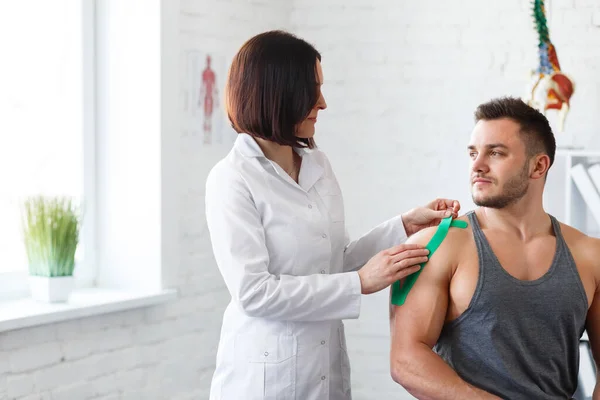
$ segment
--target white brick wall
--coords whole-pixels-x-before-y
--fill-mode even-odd
[[[466,210],[471,207],[466,180],[465,146],[471,127],[471,113],[478,103],[496,95],[521,94],[536,60],[535,36],[527,2],[507,0],[501,2],[461,1],[461,9],[448,1],[320,0],[229,0],[181,0],[181,46],[201,48],[230,58],[245,39],[266,29],[289,28],[315,44],[322,53],[326,84],[324,88],[329,107],[318,123],[318,143],[330,156],[344,191],[350,232],[356,235],[378,222],[439,195],[460,198]],[[210,167],[228,151],[226,145],[202,147],[199,137],[172,135],[181,148],[178,168],[181,172],[179,287],[182,299],[167,305],[0,334],[0,399],[36,400],[201,399],[207,398],[222,315],[228,296],[213,260],[203,214],[204,181]],[[592,11],[600,11],[596,1],[550,0],[550,29],[563,69],[572,75],[578,85],[566,126],[574,130],[580,143],[599,147],[600,110],[600,28],[591,26]],[[410,398],[389,379],[387,307],[387,293],[366,297],[364,312],[359,320],[347,322],[355,399]]]

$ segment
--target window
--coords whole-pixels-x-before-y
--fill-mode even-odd
[[[176,132],[179,127],[177,102],[178,90],[177,52],[179,41],[178,19],[180,10],[178,2],[104,2],[92,0],[21,0],[0,3],[0,45],[3,52],[0,67],[0,332],[105,313],[149,306],[178,298],[177,290],[164,288],[164,281],[174,282],[179,261],[177,250],[177,179],[162,179],[178,173]],[[75,275],[77,287],[67,304],[49,305],[33,301],[28,295],[27,263],[21,240],[18,200],[31,193],[67,194],[84,199],[85,214]]]
[[[94,197],[93,105],[94,0],[20,0],[0,3],[0,45],[3,61],[0,65],[0,274],[0,278],[9,274],[25,275],[27,271],[27,260],[22,242],[19,203],[23,197],[32,194],[61,194],[74,196],[80,200],[85,197],[85,220],[77,256],[78,268],[93,255],[89,244],[93,237]]]

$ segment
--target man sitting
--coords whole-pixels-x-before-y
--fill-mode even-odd
[[[476,122],[468,149],[471,165],[470,175],[473,201],[478,207],[461,218],[469,223],[468,229],[451,228],[447,236],[425,266],[403,305],[391,307],[391,371],[393,379],[418,399],[509,399],[514,400],[567,399],[572,397],[578,385],[579,341],[586,328],[597,365],[600,358],[600,241],[559,222],[543,210],[542,198],[546,176],[555,156],[555,140],[547,118],[518,99],[502,98],[480,105],[475,112]],[[433,227],[411,236],[409,242],[427,245],[437,228]],[[600,399],[600,390],[597,385],[593,399]]]

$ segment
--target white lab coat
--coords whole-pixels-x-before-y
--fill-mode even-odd
[[[400,216],[396,217],[378,226],[356,241],[349,242],[344,221],[344,207],[340,188],[325,154],[318,150],[297,150],[302,159],[298,185],[277,164],[267,159],[254,139],[248,134],[239,134],[231,152],[212,169],[206,182],[206,215],[215,258],[231,296],[231,301],[225,311],[210,396],[211,400],[297,399],[302,400],[351,400],[350,369],[342,319],[359,317],[361,302],[361,286],[357,270],[379,251],[404,242],[406,235]]]

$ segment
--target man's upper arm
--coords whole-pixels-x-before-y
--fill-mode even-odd
[[[443,243],[424,266],[418,278],[402,306],[392,305],[391,325],[392,347],[392,357],[405,353],[405,349],[409,349],[418,343],[423,343],[431,347],[435,345],[445,321],[448,306],[449,292],[449,286],[452,266],[450,254],[451,248]],[[426,246],[438,227],[426,229],[412,236],[406,243],[417,243]]]
[[[574,237],[579,240],[571,239],[575,246],[574,253],[578,255],[576,259],[579,268],[586,272],[591,272],[591,275],[580,275],[584,283],[589,301],[591,296],[591,304],[588,310],[586,320],[586,329],[593,356],[598,372],[600,373],[599,365],[600,367],[600,265],[598,261],[600,258],[600,241],[599,239],[586,236],[582,239],[577,236]],[[593,279],[593,293],[590,289],[589,283],[585,279]],[[570,226],[564,231],[569,232]]]
[[[587,316],[586,327],[593,356],[595,361],[596,367],[600,373],[600,302],[600,289],[597,287],[589,310]]]

